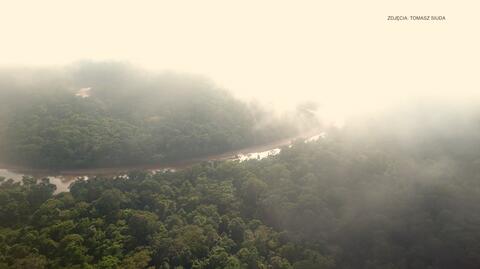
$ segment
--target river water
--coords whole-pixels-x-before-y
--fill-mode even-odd
[[[49,178],[50,182],[57,186],[56,193],[64,192],[68,191],[71,183],[79,179],[83,179],[87,180],[92,177],[99,176],[120,176],[125,175],[128,171],[137,170],[147,170],[153,173],[160,173],[166,171],[173,171],[184,168],[203,161],[225,160],[230,161],[245,161],[255,159],[259,160],[265,158],[279,154],[282,146],[290,146],[297,139],[303,139],[305,143],[317,140],[327,135],[323,132],[314,135],[302,136],[283,140],[267,145],[252,147],[236,151],[229,152],[222,154],[189,160],[180,162],[166,166],[165,165],[159,166],[138,166],[118,168],[81,169],[77,170],[62,171],[56,173],[43,171],[6,169],[0,168],[0,177],[7,179],[11,179],[17,182],[21,181],[24,176],[33,176],[37,178]]]

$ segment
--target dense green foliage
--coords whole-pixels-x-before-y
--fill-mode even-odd
[[[382,131],[365,128],[361,130],[345,128],[342,132],[330,131],[328,137],[312,143],[297,142],[292,148],[284,148],[280,155],[259,161],[204,163],[182,171],[153,174],[138,172],[114,179],[99,178],[74,183],[70,192],[52,196],[52,188],[46,181],[36,184],[28,177],[23,185],[6,182],[0,188],[0,264],[5,268],[59,268],[216,268],[269,268],[320,269],[324,268],[367,269],[425,269],[480,268],[480,187],[478,175],[478,140],[473,127],[467,134],[449,130],[436,134],[420,130],[407,140],[392,128]]]
[[[64,193],[51,197],[54,187],[45,180],[38,185],[33,178],[24,178],[24,185],[8,181],[0,186],[0,219],[1,223],[0,238],[0,268],[145,268],[150,265],[154,268],[291,268],[293,262],[297,268],[331,268],[334,264],[332,259],[289,241],[287,234],[277,232],[253,216],[251,207],[255,203],[264,187],[264,183],[233,163],[225,163],[216,167],[208,164],[197,166],[184,172],[151,174],[139,172],[129,174],[128,178],[98,179],[76,182],[69,193]],[[286,257],[294,257],[289,261]]]
[[[125,176],[110,178],[99,177],[75,182],[68,193],[54,194],[56,188],[46,179],[24,178],[22,182],[0,179],[0,268],[91,268],[302,269],[473,269],[480,268],[480,130],[478,109],[470,107],[453,108],[421,106],[369,121],[352,123],[339,130],[328,130],[326,138],[310,143],[299,142],[282,150],[281,154],[263,160],[215,162],[205,162],[177,172],[132,172]],[[286,136],[298,131],[288,120],[273,119],[258,107],[246,105],[202,79],[171,74],[153,75],[116,64],[84,64],[62,73],[42,71],[30,80],[20,80],[9,73],[0,73],[0,152],[5,162],[40,167],[59,168],[166,162],[221,152]],[[312,127],[316,122],[311,116],[314,104],[304,104],[293,117]],[[91,87],[90,96],[85,98],[74,96],[79,88]]]
[[[112,63],[84,63],[62,71],[23,72],[8,71],[0,72],[0,153],[4,162],[31,167],[52,168],[63,168],[113,166],[127,164],[161,163],[207,155],[258,144],[289,136],[300,130],[290,120],[270,117],[259,107],[242,103],[227,92],[216,87],[207,80],[200,77],[168,73],[156,74],[137,70],[127,65]],[[90,88],[89,97],[83,98],[75,95],[80,89]]]

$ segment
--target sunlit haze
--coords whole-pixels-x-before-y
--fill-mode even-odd
[[[0,27],[1,39],[0,64],[4,66],[17,65],[32,66],[67,65],[80,60],[100,60],[128,62],[148,69],[187,72],[204,75],[210,78],[219,86],[247,99],[254,98],[281,108],[305,101],[314,101],[320,103],[325,117],[340,121],[346,116],[379,110],[396,102],[407,102],[418,97],[470,99],[479,95],[478,64],[480,60],[479,22],[476,13],[479,9],[478,1],[463,1],[459,4],[448,1],[213,1],[3,1],[0,10]],[[446,15],[447,22],[393,22],[386,19],[390,15],[424,15]]]
[[[480,0],[239,0],[36,0],[0,0],[0,269],[480,269],[480,65]]]

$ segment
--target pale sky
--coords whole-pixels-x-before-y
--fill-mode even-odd
[[[316,101],[324,105],[327,110],[339,117],[364,111],[378,109],[387,104],[420,96],[426,97],[467,98],[480,95],[480,18],[477,14],[480,10],[479,1],[405,0],[295,1],[230,1],[226,0],[212,1],[119,1],[67,1],[6,1],[0,0],[0,66],[17,65],[64,65],[80,60],[113,60],[126,61],[147,69],[184,71],[206,75],[219,85],[242,97],[253,97],[283,105],[305,100]],[[389,15],[414,15],[445,16],[447,21],[386,21]]]

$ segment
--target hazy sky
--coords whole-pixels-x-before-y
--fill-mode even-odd
[[[378,108],[385,104],[417,96],[436,96],[466,98],[480,94],[480,32],[479,1],[405,0],[299,1],[226,1],[178,1],[65,1],[0,1],[0,65],[61,65],[84,59],[126,61],[151,69],[166,69],[193,72],[209,76],[219,85],[245,97],[254,96],[280,105],[301,100],[314,100],[324,104],[329,111],[340,116]],[[388,15],[445,15],[448,21],[387,21]]]

